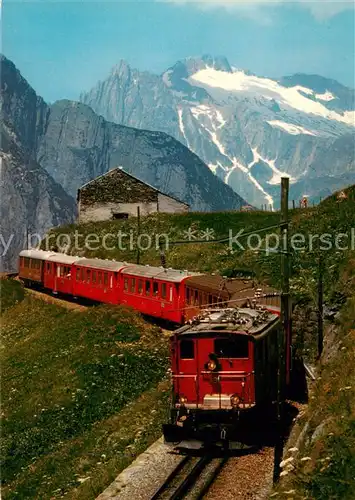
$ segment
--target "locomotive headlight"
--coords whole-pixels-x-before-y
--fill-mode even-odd
[[[240,401],[240,400],[239,396],[234,394],[235,395],[232,395],[230,399],[232,407],[237,407]]]
[[[187,402],[187,398],[183,395],[181,395],[180,397],[179,395],[179,400],[178,400],[180,405],[184,406]]]
[[[207,365],[207,366],[210,371],[214,371],[216,369],[217,365],[215,361],[214,360],[210,360]]]

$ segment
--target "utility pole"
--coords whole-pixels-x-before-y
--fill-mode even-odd
[[[318,305],[317,309],[318,323],[318,360],[321,357],[323,349],[323,260],[320,252],[319,251],[318,262]]]
[[[139,245],[140,227],[140,208],[141,207],[137,206],[137,263],[139,266],[140,262],[140,252]]]
[[[290,364],[291,321],[290,290],[289,284],[290,272],[290,266],[289,257],[290,253],[289,242],[288,200],[289,192],[289,178],[281,178],[281,222],[280,226],[282,246],[281,253],[281,326],[277,341],[278,365],[277,390],[277,418],[276,439],[274,453],[274,464],[273,479],[274,483],[278,481],[280,474],[280,463],[282,458],[283,446],[283,423],[282,419],[283,413],[283,404],[285,397],[285,390],[288,380],[286,377]]]

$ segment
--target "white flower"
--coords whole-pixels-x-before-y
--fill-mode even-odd
[[[288,471],[284,470],[286,471],[282,471],[280,474],[280,477],[285,476],[288,474]]]
[[[293,447],[288,450],[290,452],[296,452],[300,450],[296,447]]]
[[[311,459],[311,457],[305,457],[301,458],[302,463],[303,462],[312,460]]]
[[[90,476],[82,478],[78,478],[78,481],[81,483],[83,483],[89,479],[90,479]]]
[[[284,460],[280,463],[280,467],[282,468],[285,467],[285,466],[295,460],[293,459],[295,458],[291,457],[289,458]]]

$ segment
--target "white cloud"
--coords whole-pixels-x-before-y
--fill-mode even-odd
[[[184,4],[193,4],[197,7],[206,9],[211,8],[224,8],[230,10],[237,10],[241,13],[249,17],[257,17],[260,21],[260,14],[265,14],[265,10],[269,7],[276,7],[282,5],[294,5],[298,3],[313,14],[316,19],[323,20],[331,17],[343,11],[354,9],[354,2],[351,0],[346,1],[340,0],[315,0],[311,1],[307,0],[223,0],[163,0],[169,3]],[[268,16],[263,21],[269,21]]]

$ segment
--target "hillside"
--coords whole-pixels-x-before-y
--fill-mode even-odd
[[[96,306],[81,312],[46,303],[23,291],[17,282],[5,283],[5,305],[2,319],[4,348],[2,354],[4,407],[3,452],[7,457],[3,466],[4,498],[45,498],[49,491],[54,499],[66,494],[67,498],[87,500],[103,490],[132,457],[160,434],[160,425],[166,418],[168,386],[160,383],[167,368],[166,337],[131,311],[120,307]],[[354,400],[352,390],[355,378],[353,355],[354,338],[355,250],[332,248],[322,251],[315,243],[312,249],[293,251],[291,280],[293,296],[298,302],[294,334],[297,349],[313,364],[317,356],[315,330],[308,327],[315,311],[318,258],[322,254],[326,309],[335,320],[328,322],[324,356],[318,365],[319,375],[308,410],[300,419],[300,423],[309,421],[306,442],[300,446],[300,457],[309,456],[306,462],[300,461],[275,493],[295,489],[295,498],[320,499],[351,499],[353,470],[351,447],[354,442]],[[167,265],[229,275],[248,270],[275,285],[279,285],[279,255],[251,250],[229,249],[227,243],[172,244],[166,251]],[[217,214],[158,215],[142,218],[141,231],[151,234],[167,232],[173,241],[181,241],[189,228],[199,239],[212,228],[216,237],[226,237],[230,228],[236,235],[242,228],[247,232],[278,224],[280,214],[264,212],[238,213],[229,212]],[[350,234],[355,222],[355,186],[345,191],[346,199],[334,194],[315,208],[291,211],[291,234],[295,235],[328,234],[333,242],[338,233]],[[82,234],[81,239],[96,233],[100,238],[110,233],[137,233],[135,218],[124,221],[65,226],[52,232],[53,236]],[[72,246],[66,250],[85,255],[134,261],[137,256],[136,250],[120,250],[117,245],[115,249],[79,250]],[[160,263],[159,251],[152,249],[139,255],[142,263]],[[328,466],[324,467],[327,456],[332,456]],[[329,427],[329,435],[318,429]],[[340,245],[345,248],[344,236]]]
[[[131,310],[104,306],[94,307],[82,312],[47,303],[23,291],[19,282],[1,279],[2,317],[2,350],[1,355],[2,377],[2,494],[4,499],[23,498],[29,499],[48,498],[92,498],[101,492],[122,468],[139,452],[160,435],[160,423],[165,418],[166,384],[158,385],[165,373],[167,365],[166,341],[157,328],[147,324]]]

